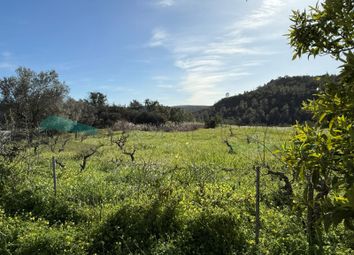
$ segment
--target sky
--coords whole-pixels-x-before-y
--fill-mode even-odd
[[[252,90],[280,76],[334,74],[338,73],[339,64],[328,56],[323,56],[309,59],[305,57],[292,61],[292,50],[288,44],[287,33],[291,24],[289,17],[293,9],[303,9],[318,2],[311,0],[140,0],[0,0],[0,78],[15,75],[15,70],[20,66],[28,67],[35,71],[57,70],[60,79],[70,87],[70,96],[77,99],[86,98],[91,91],[106,93],[109,102],[124,105],[135,99],[142,101],[147,98],[158,101],[166,105],[212,105],[227,94],[233,95]]]

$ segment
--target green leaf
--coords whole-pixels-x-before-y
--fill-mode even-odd
[[[327,113],[326,112],[322,113],[322,114],[319,119],[319,123],[322,123],[323,119],[327,116]]]

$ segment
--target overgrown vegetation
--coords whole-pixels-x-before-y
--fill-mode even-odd
[[[285,182],[270,172],[284,172],[285,168],[271,152],[292,136],[291,128],[258,128],[225,127],[214,129],[205,129],[189,132],[155,132],[133,131],[126,133],[119,131],[113,132],[113,144],[107,130],[103,130],[95,137],[88,137],[83,140],[73,134],[57,137],[57,149],[66,141],[65,149],[60,152],[56,149],[52,152],[49,144],[41,144],[38,157],[29,162],[31,171],[26,165],[26,159],[34,156],[33,148],[26,144],[11,163],[2,165],[2,191],[0,197],[1,218],[0,231],[3,237],[0,243],[1,253],[8,254],[157,254],[254,254],[256,249],[254,233],[255,223],[255,166],[260,166],[260,219],[261,225],[258,249],[264,254],[288,254],[289,249],[295,254],[304,254],[307,250],[305,226],[306,217],[293,208],[291,201],[295,198],[284,189]],[[331,230],[323,237],[324,249],[330,253],[335,250],[339,254],[348,254],[350,250],[345,230],[341,227]],[[57,168],[57,186],[54,192],[51,164],[53,155],[64,164],[65,168]],[[93,147],[95,151],[89,158],[82,172],[82,156],[86,155]],[[134,161],[123,152],[130,152],[135,149]],[[297,196],[302,189],[294,185],[293,190]],[[226,144],[225,139],[233,149],[233,154]],[[2,156],[1,163],[8,159]]]

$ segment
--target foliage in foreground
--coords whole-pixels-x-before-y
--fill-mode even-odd
[[[303,190],[303,198],[300,202],[307,214],[307,236],[311,254],[323,254],[323,229],[328,231],[331,226],[337,227],[339,223],[344,222],[345,229],[350,232],[348,241],[351,248],[354,249],[354,113],[354,4],[353,0],[326,0],[321,4],[311,8],[309,12],[295,11],[292,18],[293,23],[290,33],[290,43],[294,49],[294,58],[300,57],[304,54],[315,57],[320,54],[327,54],[342,62],[338,83],[334,83],[329,79],[325,80],[325,84],[317,99],[308,102],[304,107],[313,114],[313,125],[296,125],[296,133],[290,145],[286,148],[284,157]]]

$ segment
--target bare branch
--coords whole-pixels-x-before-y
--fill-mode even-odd
[[[224,141],[224,142],[227,146],[229,150],[228,153],[231,154],[235,154],[235,152],[232,145],[231,145],[227,139],[225,140]]]
[[[66,138],[68,139],[65,139],[58,151],[59,153],[64,151],[65,149],[66,144],[69,142],[70,138]]]
[[[91,148],[87,151],[83,152],[80,156],[82,157],[82,163],[80,165],[80,170],[81,172],[86,168],[88,159],[96,153],[97,153],[98,149],[103,146],[101,145],[98,146],[93,148]]]
[[[125,145],[129,136],[130,135],[124,132],[126,131],[123,131],[121,135],[117,140],[113,140],[113,142],[117,145],[119,149],[124,150]]]
[[[136,152],[136,148],[135,145],[132,152],[129,152],[124,149],[123,152],[123,154],[131,156],[130,157],[132,162],[134,162],[135,158],[134,156]]]
[[[57,165],[59,165],[63,170],[65,168],[65,164],[57,159],[55,159]]]
[[[271,175],[276,176],[285,183],[284,187],[281,188],[284,190],[285,190],[285,195],[290,196],[294,195],[293,194],[293,190],[292,185],[289,179],[286,175],[285,173],[277,171],[272,171],[269,165],[264,166],[267,168],[267,174]]]

